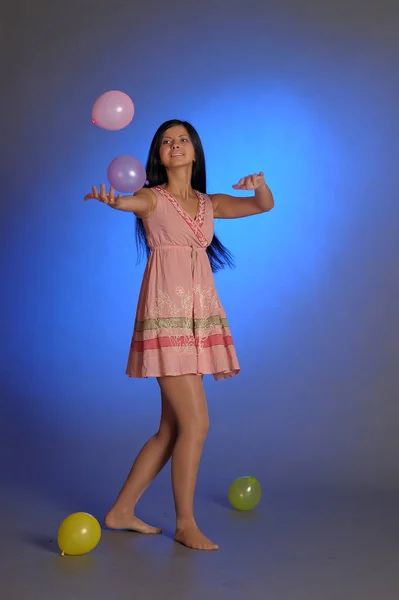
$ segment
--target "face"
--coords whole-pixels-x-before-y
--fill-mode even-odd
[[[159,152],[161,163],[167,168],[174,168],[183,166],[192,165],[195,158],[194,148],[188,133],[185,127],[178,125],[179,126],[174,126],[165,131],[160,146]]]

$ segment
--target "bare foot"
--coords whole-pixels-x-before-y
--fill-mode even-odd
[[[215,544],[203,535],[196,525],[189,525],[182,528],[177,528],[175,533],[174,540],[190,548],[201,550],[218,550],[219,546]]]
[[[161,529],[148,525],[133,515],[129,514],[121,513],[118,514],[111,510],[106,516],[104,520],[104,523],[107,528],[115,530],[129,530],[145,534],[157,534],[161,533]]]

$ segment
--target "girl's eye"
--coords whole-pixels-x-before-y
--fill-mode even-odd
[[[170,144],[171,140],[164,140],[163,139],[162,144]],[[189,139],[187,138],[181,138],[180,141],[183,142],[189,142]]]

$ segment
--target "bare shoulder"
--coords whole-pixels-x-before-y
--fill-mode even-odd
[[[156,195],[152,188],[144,188],[144,187],[134,193],[134,197],[138,198],[147,198],[153,200],[151,199],[156,199]]]
[[[219,193],[213,193],[211,194],[207,194],[207,195],[210,200],[212,204],[215,215],[216,216],[218,212],[219,203],[224,201],[223,200],[227,201],[233,197],[230,196],[225,194]]]
[[[220,196],[220,194],[211,194],[207,193],[206,195],[212,203],[214,210],[217,205],[218,201],[218,196]]]
[[[157,197],[155,191],[151,188],[142,188],[134,194],[134,198],[141,200],[145,202],[146,208],[145,213],[140,218],[148,218],[152,214],[156,207],[157,201]]]

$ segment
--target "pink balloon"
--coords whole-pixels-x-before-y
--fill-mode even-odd
[[[125,127],[132,121],[134,114],[134,106],[130,97],[123,92],[114,90],[103,93],[94,103],[92,111],[92,123],[106,130],[119,130]]]

